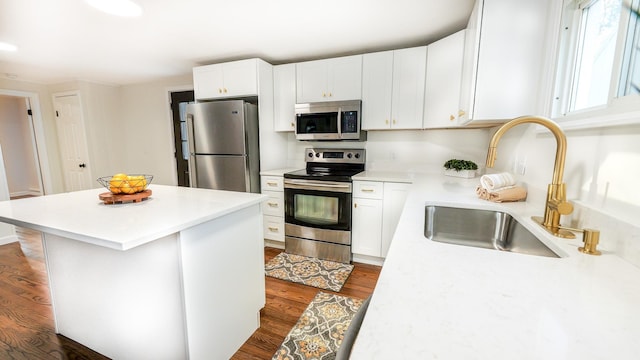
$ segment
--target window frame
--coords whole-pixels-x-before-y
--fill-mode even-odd
[[[576,56],[580,32],[582,12],[582,8],[595,0],[565,0],[561,7],[562,15],[559,20],[557,39],[558,46],[556,61],[556,71],[550,112],[552,117],[564,129],[574,129],[606,127],[636,124],[640,124],[640,97],[635,94],[618,97],[618,90],[621,86],[624,51],[631,11],[622,11],[618,31],[610,85],[608,99],[606,104],[569,112],[571,98],[572,84],[577,65]],[[638,5],[639,0],[633,0],[630,4],[625,0],[623,0],[623,8],[633,4]]]

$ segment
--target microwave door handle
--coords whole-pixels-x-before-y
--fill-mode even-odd
[[[338,136],[341,140],[342,136],[342,108],[340,107],[338,108],[337,123],[337,128]]]

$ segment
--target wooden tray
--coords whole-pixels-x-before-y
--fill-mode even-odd
[[[144,190],[144,191],[133,194],[114,194],[110,192],[107,192],[99,194],[99,198],[106,204],[112,204],[128,202],[132,202],[136,203],[145,200],[152,195],[152,191],[149,189]]]

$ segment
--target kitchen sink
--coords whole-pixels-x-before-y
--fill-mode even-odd
[[[519,253],[542,256],[560,258],[557,254],[550,249],[527,229],[510,215],[504,212],[489,210],[459,208],[442,206],[426,205],[425,210],[425,227],[424,234],[427,239],[439,242]]]

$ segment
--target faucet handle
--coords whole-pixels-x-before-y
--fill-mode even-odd
[[[572,213],[574,209],[572,204],[570,202],[566,201],[561,201],[556,205],[557,209],[558,212],[563,215],[568,215]]]
[[[562,200],[549,200],[548,202],[548,206],[552,209],[556,210],[559,214],[566,215],[568,215],[572,213],[574,209],[572,204],[570,202]]]

